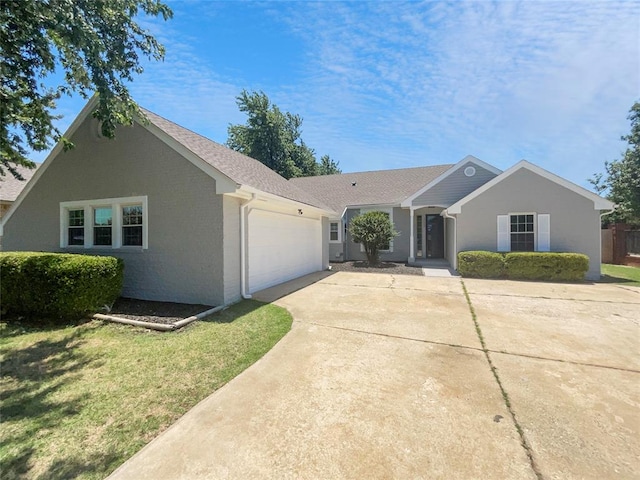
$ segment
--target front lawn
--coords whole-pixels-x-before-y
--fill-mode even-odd
[[[601,269],[603,277],[601,281],[609,283],[619,283],[632,286],[640,286],[640,268],[631,266],[607,264],[603,264]]]
[[[226,383],[264,355],[290,330],[292,319],[285,309],[252,301],[245,301],[177,332],[163,333],[95,321],[78,326],[36,329],[6,322],[0,323],[0,408],[2,419],[0,434],[0,460],[3,478],[75,478],[96,479],[105,477],[198,402]]]

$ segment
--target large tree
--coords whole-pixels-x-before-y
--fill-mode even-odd
[[[158,60],[164,57],[164,49],[150,33],[142,28],[135,20],[140,13],[169,19],[172,15],[170,8],[157,0],[1,0],[0,5],[0,103],[0,176],[8,172],[20,178],[15,166],[19,165],[33,168],[34,163],[27,158],[29,151],[42,151],[48,149],[53,141],[64,141],[67,146],[71,146],[54,124],[56,100],[62,95],[77,92],[85,99],[97,93],[99,100],[94,116],[101,121],[103,135],[112,138],[117,124],[130,124],[135,116],[141,113],[130,95],[126,85],[143,70],[140,61],[140,55]],[[52,80],[56,75],[60,76],[60,82]]]
[[[302,117],[286,112],[282,112],[276,105],[272,104],[266,94],[262,92],[248,92],[244,89],[237,98],[237,103],[240,111],[246,113],[248,118],[246,124],[229,125],[227,146],[259,161],[286,178],[341,173],[337,163],[327,155],[323,156],[320,163],[317,162],[314,150],[306,145],[301,138]]]
[[[631,123],[631,131],[629,135],[622,136],[621,139],[627,142],[628,146],[621,159],[605,163],[605,175],[597,174],[590,180],[597,192],[606,194],[607,198],[617,204],[616,211],[609,216],[604,217],[604,221],[613,222],[622,222],[640,225],[640,102],[635,102],[630,111],[628,118]]]

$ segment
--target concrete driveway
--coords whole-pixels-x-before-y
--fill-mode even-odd
[[[640,378],[640,290],[609,285],[572,285],[470,280],[464,281],[476,315],[472,316],[460,279],[339,272],[276,301],[295,316],[292,331],[261,360],[194,408],[114,473],[112,479],[287,478],[295,479],[380,478],[451,478],[468,479],[637,478],[640,467],[640,410],[638,385]]]

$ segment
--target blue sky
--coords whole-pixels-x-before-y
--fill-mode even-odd
[[[469,153],[504,170],[524,158],[589,189],[587,178],[603,169],[604,160],[619,159],[626,146],[619,137],[629,132],[628,110],[640,96],[640,2],[551,1],[369,2],[229,2],[168,0],[175,17],[167,22],[146,18],[140,20],[167,47],[165,62],[146,64],[145,71],[129,87],[140,105],[223,144],[227,140],[227,125],[246,121],[234,101],[242,89],[264,91],[280,108],[303,116],[303,140],[319,154],[330,154],[345,172],[455,163]],[[60,100],[61,128],[68,126],[84,104],[79,97]]]

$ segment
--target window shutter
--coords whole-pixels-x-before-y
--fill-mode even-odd
[[[497,215],[497,252],[510,252],[510,224],[509,215]]]
[[[550,251],[550,214],[537,214],[537,226],[538,232],[537,247],[537,251],[544,252]]]

